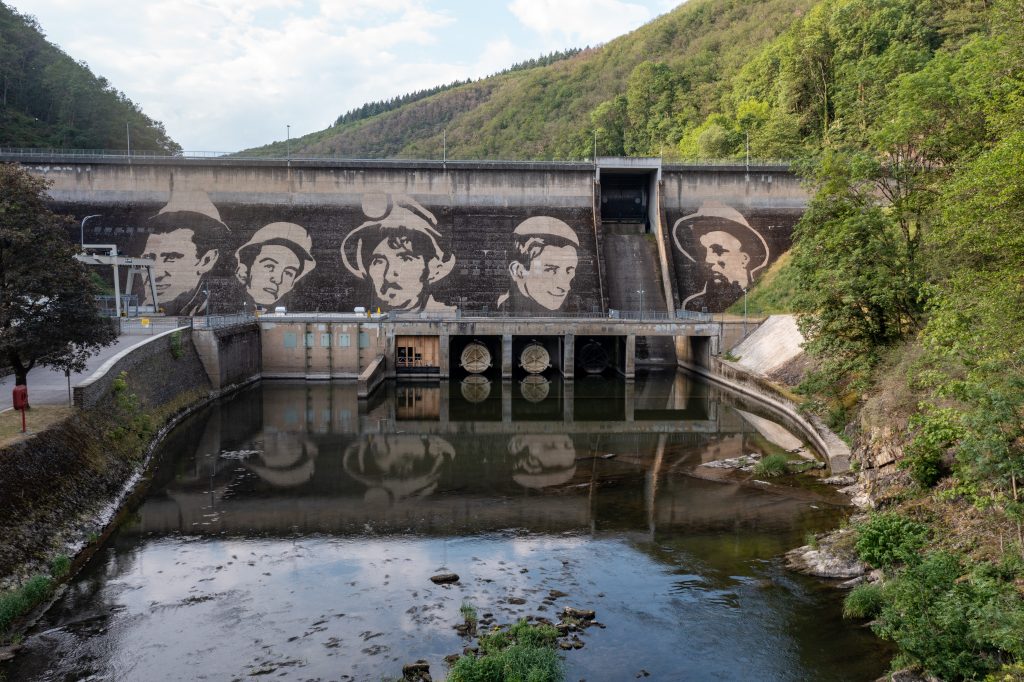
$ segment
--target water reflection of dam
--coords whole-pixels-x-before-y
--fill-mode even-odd
[[[713,388],[671,373],[630,384],[616,380],[577,381],[572,391],[553,383],[542,401],[533,402],[515,385],[497,383],[478,403],[466,399],[459,384],[393,386],[386,395],[360,407],[353,385],[267,383],[229,399],[189,420],[166,441],[151,492],[130,529],[141,533],[302,532],[358,533],[369,531],[441,533],[523,528],[544,532],[594,529],[606,525],[648,532],[659,526],[708,529],[785,522],[806,511],[806,500],[682,476],[704,461],[769,450],[774,446]]]

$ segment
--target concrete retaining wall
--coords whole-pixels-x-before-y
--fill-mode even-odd
[[[87,379],[74,387],[74,404],[83,409],[95,408],[109,398],[113,382],[124,372],[131,391],[138,396],[141,405],[150,410],[162,407],[173,402],[184,393],[197,389],[207,393],[213,388],[192,341],[192,332],[188,327],[161,333],[119,353],[111,358]]]
[[[771,383],[717,357],[711,357],[708,366],[702,366],[683,360],[679,361],[680,366],[712,382],[749,397],[776,413],[790,427],[802,433],[825,459],[832,473],[838,474],[850,471],[850,447],[833,433],[816,416],[803,414],[792,400]]]

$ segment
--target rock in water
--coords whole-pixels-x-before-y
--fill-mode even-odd
[[[596,616],[595,610],[582,610],[567,606],[563,610],[563,616],[584,620],[594,620]]]
[[[430,579],[434,584],[449,584],[458,582],[460,578],[457,574],[448,572],[446,573],[441,573],[431,576]]]
[[[421,659],[413,663],[403,665],[403,681],[412,682],[431,682],[431,677],[429,673],[429,663]]]

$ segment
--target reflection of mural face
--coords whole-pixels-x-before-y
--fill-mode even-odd
[[[689,292],[683,303],[684,309],[720,311],[738,299],[756,278],[756,274],[767,265],[770,253],[764,238],[748,224],[745,218],[735,210],[716,202],[706,202],[696,213],[679,219],[673,227],[673,239],[678,250],[687,258],[702,269],[697,282],[698,290]]]
[[[435,489],[441,466],[455,457],[454,448],[445,440],[436,436],[392,435],[388,436],[369,436],[364,440],[349,447],[344,456],[343,465],[348,474],[368,487],[366,499],[375,499],[382,488],[392,500],[415,495],[420,496],[429,495]]]
[[[369,219],[346,236],[341,248],[343,264],[352,273],[370,284],[375,304],[387,310],[449,310],[454,308],[434,299],[430,291],[436,283],[448,276],[455,265],[455,257],[441,248],[439,241],[441,234],[436,230],[437,218],[411,198],[374,195],[366,195],[363,201],[363,210]]]
[[[578,265],[578,240],[572,229],[564,222],[550,217],[535,217],[522,222],[513,233],[515,242],[514,259],[508,266],[512,285],[509,292],[498,299],[498,306],[513,312],[542,311],[555,311],[562,307],[569,293]]]
[[[154,270],[154,280],[159,303],[169,303],[180,298],[188,298],[197,293],[203,276],[212,269],[217,260],[219,251],[211,249],[201,254],[194,240],[195,232],[190,229],[179,228],[168,232],[149,235],[143,248],[142,257],[155,259],[156,263]],[[152,304],[148,290],[144,303]],[[177,312],[177,306],[168,306],[168,312]]]
[[[315,268],[316,264],[310,252],[312,244],[307,232],[301,226],[290,223],[273,223],[263,227],[244,245],[236,251],[236,276],[245,288],[247,295],[255,304],[267,306],[272,305],[288,294],[299,280]]]
[[[560,435],[526,435],[516,436],[511,439],[508,446],[509,453],[516,458],[513,465],[513,479],[522,486],[530,488],[541,488],[564,483],[570,480],[575,473],[575,447],[570,436],[566,434]]]
[[[276,487],[290,487],[300,485],[310,480],[314,472],[314,461],[318,453],[318,447],[307,438],[287,433],[277,433],[265,437],[261,455],[262,465],[246,462],[245,466],[266,482]]]

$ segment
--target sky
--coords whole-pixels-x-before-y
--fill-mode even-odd
[[[170,136],[187,151],[235,151],[327,128],[340,114],[369,101],[381,100],[455,80],[483,77],[521,61],[566,48],[598,44],[624,34],[680,4],[679,0],[256,0],[3,0],[20,12],[36,16],[49,40],[111,82],[153,118],[163,122]]]

